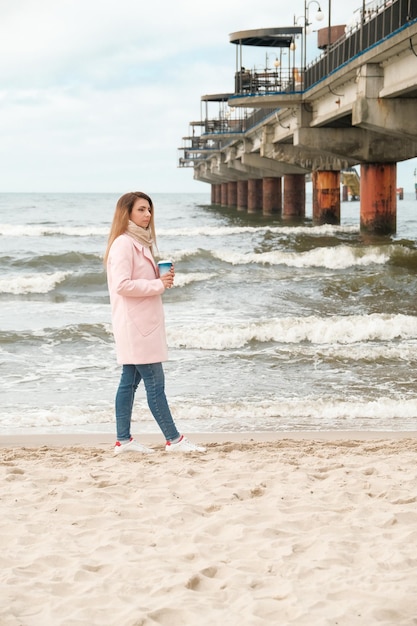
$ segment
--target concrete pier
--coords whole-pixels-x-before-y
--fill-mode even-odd
[[[368,233],[391,234],[396,231],[397,192],[396,179],[396,163],[417,157],[417,2],[408,0],[375,0],[372,10],[362,21],[351,28],[331,25],[317,34],[324,52],[316,62],[306,66],[296,41],[306,44],[305,33],[300,25],[248,30],[229,34],[230,42],[237,46],[234,93],[201,96],[206,105],[206,119],[196,122],[180,163],[194,167],[194,179],[216,185],[212,195],[216,202],[252,213],[262,211],[266,215],[281,214],[283,220],[299,220],[305,217],[305,175],[311,175],[313,183],[313,223],[340,224],[340,182],[344,183],[343,200],[360,198],[360,229]],[[253,66],[251,59],[244,63],[242,48],[250,51],[254,46],[282,50],[288,61],[288,70],[278,63],[271,67],[244,69]],[[209,118],[207,106],[222,105],[218,117]],[[356,175],[355,187],[347,183],[347,174]],[[228,182],[236,180],[236,201]],[[201,137],[195,136],[195,127],[203,127]],[[360,168],[360,187],[358,183],[356,168]],[[217,190],[221,186],[221,200]]]

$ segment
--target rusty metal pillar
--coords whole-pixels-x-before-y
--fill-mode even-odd
[[[281,177],[265,177],[263,180],[263,187],[262,191],[263,197],[263,215],[271,215],[275,213],[280,213],[282,209],[282,192]]]
[[[221,205],[221,198],[222,188],[220,182],[217,186],[217,200],[218,198],[217,204]]]
[[[211,204],[215,204],[215,185],[213,184],[211,184]]]
[[[291,174],[289,175],[285,175],[284,180],[284,199],[282,213],[282,218],[287,220],[305,218],[305,174]]]
[[[221,185],[219,184],[215,184],[213,185],[214,189],[214,204],[220,205],[221,203]]]
[[[347,185],[343,185],[342,188],[342,200],[343,202],[347,202],[348,200],[348,187]]]
[[[247,210],[248,204],[248,180],[238,180],[237,183],[237,210],[240,211]]]
[[[237,205],[237,182],[235,181],[231,181],[227,183],[228,189],[227,193],[228,201],[228,206],[231,207],[236,207]]]
[[[248,182],[248,213],[254,213],[262,210],[262,179],[249,179]]]
[[[312,174],[313,200],[313,224],[340,224],[340,171],[314,171]]]
[[[384,235],[396,233],[396,210],[397,206],[396,189],[396,163],[386,163],[380,164],[361,164],[360,185],[360,223],[361,231],[379,235]]]
[[[222,183],[221,184],[221,205],[223,206],[227,206],[228,204],[228,183],[226,182]]]

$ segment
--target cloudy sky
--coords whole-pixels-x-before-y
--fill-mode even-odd
[[[304,0],[226,0],[211,0],[205,3],[194,0],[0,0],[0,191],[74,191],[119,192],[140,187],[150,192],[208,192],[208,185],[193,180],[192,169],[178,169],[178,147],[182,145],[182,137],[189,134],[189,121],[201,119],[200,101],[201,95],[233,91],[236,49],[229,41],[229,33],[245,29],[292,25],[295,17],[301,25],[304,8]],[[362,4],[332,1],[332,23],[349,23],[352,18],[352,10],[346,6]],[[415,160],[399,166],[398,185],[413,191]],[[315,50],[316,34],[310,36],[309,53],[315,57],[319,51]],[[329,0],[321,2],[326,18],[318,27],[326,24]],[[315,17],[316,1],[308,3],[310,18]]]

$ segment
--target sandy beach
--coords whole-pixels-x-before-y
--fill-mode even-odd
[[[1,497],[1,626],[211,626],[215,625],[242,626],[351,626],[362,625],[409,626],[417,623],[417,433],[286,433],[189,435],[194,440],[208,445],[205,454],[167,455],[160,436],[148,435],[140,440],[156,449],[155,455],[113,455],[113,439],[110,435],[6,436],[0,438],[2,482]]]

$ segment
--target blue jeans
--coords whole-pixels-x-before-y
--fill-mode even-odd
[[[121,377],[115,400],[117,439],[121,441],[128,441],[131,436],[130,427],[135,393],[139,383],[143,379],[147,396],[148,405],[151,412],[167,441],[174,440],[180,436],[172,417],[168,404],[165,392],[165,380],[163,368],[161,363],[139,365],[123,365]]]

